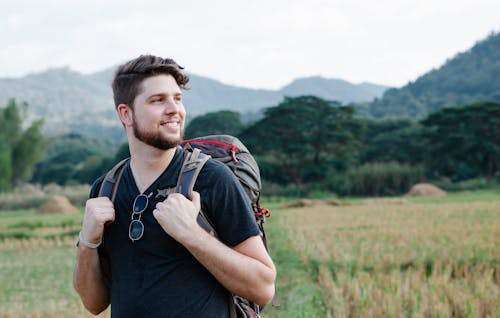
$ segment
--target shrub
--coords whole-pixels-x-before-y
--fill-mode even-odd
[[[409,190],[412,185],[424,179],[424,168],[421,166],[413,166],[396,162],[390,162],[386,163],[368,163],[358,167],[351,168],[343,175],[336,176],[330,179],[332,183],[327,187],[340,194],[376,196],[387,195],[396,195],[404,193]]]
[[[500,185],[500,182],[493,180],[488,180],[481,177],[479,178],[470,179],[458,182],[452,182],[445,180],[437,180],[433,182],[433,183],[446,191],[452,192],[461,191],[478,190],[483,189],[487,189],[497,186],[495,185]]]

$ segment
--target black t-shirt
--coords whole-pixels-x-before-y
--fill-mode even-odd
[[[152,214],[155,204],[166,198],[157,196],[159,189],[175,187],[185,152],[178,147],[171,163],[161,175],[144,193],[148,195],[152,193],[147,210],[143,214],[141,220],[144,225],[144,235],[140,240],[133,242],[129,239],[128,233],[134,199],[139,193],[129,165],[127,165],[119,185],[114,204],[115,208],[115,221],[104,229],[103,244],[98,248],[101,259],[109,262],[110,275],[111,317],[127,317],[229,317],[229,293],[183,246],[165,233]],[[200,192],[202,209],[214,226],[221,241],[230,246],[235,246],[248,238],[259,234],[249,200],[235,176],[226,166],[219,162],[211,159],[206,163],[196,181],[194,190]],[[95,197],[103,178],[99,178],[94,184],[91,191],[91,197]]]

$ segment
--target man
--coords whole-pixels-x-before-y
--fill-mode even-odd
[[[191,201],[180,194],[174,193],[165,198],[160,190],[175,186],[185,153],[178,145],[182,141],[186,115],[182,100],[182,89],[186,88],[188,78],[173,60],[148,55],[141,56],[118,67],[112,84],[116,109],[127,135],[131,156],[130,164],[125,167],[114,203],[106,197],[95,197],[103,177],[95,181],[86,205],[79,241],[73,283],[85,307],[93,314],[99,314],[111,304],[111,317],[229,317],[229,292],[239,295],[262,306],[270,302],[274,294],[275,267],[262,242],[249,204],[242,187],[227,167],[214,160],[209,160],[202,169],[195,184]],[[212,236],[198,225],[196,218],[200,207],[216,227],[219,239]],[[142,231],[134,226],[139,221],[143,224]]]

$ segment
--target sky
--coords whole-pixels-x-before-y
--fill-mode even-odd
[[[252,88],[279,89],[298,77],[317,76],[342,79],[355,83],[368,82],[399,87],[440,66],[459,52],[464,52],[493,32],[500,32],[500,0],[380,0],[376,1],[346,0],[175,0],[1,0],[0,8],[0,78],[19,77],[53,68],[64,67],[86,74],[112,67],[143,54],[152,54],[175,59],[187,72],[212,78],[227,84]]]

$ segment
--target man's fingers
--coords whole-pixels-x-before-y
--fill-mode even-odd
[[[86,217],[94,220],[98,223],[108,223],[114,221],[115,217],[115,213],[114,206],[110,199],[106,197],[97,197],[99,198],[88,199],[86,205]]]

